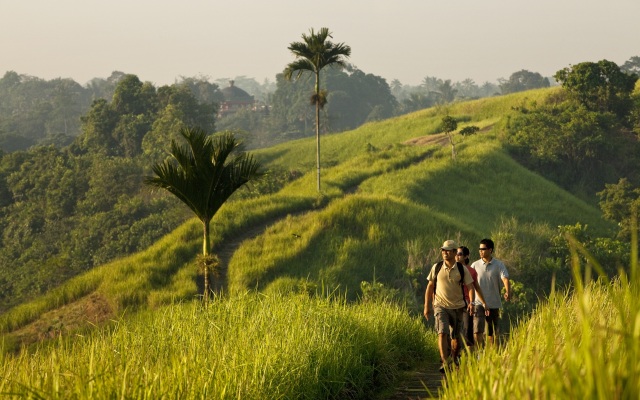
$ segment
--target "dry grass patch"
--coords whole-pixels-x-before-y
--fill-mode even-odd
[[[23,327],[12,332],[7,335],[14,343],[20,346],[27,345],[40,341],[55,338],[61,335],[68,335],[105,322],[114,317],[114,310],[105,297],[99,293],[95,292],[81,298],[76,301],[43,314],[36,320]]]

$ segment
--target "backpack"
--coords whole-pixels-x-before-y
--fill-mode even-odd
[[[456,265],[460,274],[461,278],[459,284],[461,287],[464,303],[465,301],[465,307],[467,306],[466,297],[465,299],[464,292],[464,273],[465,267],[460,262],[456,262]],[[443,263],[443,261],[439,261],[436,265],[433,282],[434,284],[434,294],[435,296],[438,275],[442,267]]]

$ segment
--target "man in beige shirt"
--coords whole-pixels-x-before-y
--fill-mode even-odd
[[[459,355],[459,346],[463,315],[472,305],[466,304],[462,285],[466,285],[470,289],[475,289],[477,299],[485,306],[484,297],[480,287],[473,279],[471,275],[462,264],[456,262],[455,257],[458,245],[454,240],[446,240],[441,247],[441,253],[443,261],[433,265],[428,277],[428,283],[425,295],[424,317],[428,320],[431,312],[431,306],[432,300],[436,331],[438,331],[438,343],[442,364],[439,371],[445,373],[445,369],[450,362],[449,355],[457,363]]]

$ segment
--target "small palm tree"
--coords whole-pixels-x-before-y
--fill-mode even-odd
[[[320,89],[320,71],[325,67],[331,65],[341,67],[345,67],[345,63],[344,58],[350,56],[352,48],[342,43],[335,44],[327,39],[332,37],[328,28],[321,28],[317,33],[311,28],[309,34],[302,34],[303,42],[292,42],[288,48],[297,59],[293,62],[288,64],[284,72],[285,79],[291,80],[294,74],[297,73],[296,79],[300,77],[305,70],[313,73],[315,77],[315,82],[314,93],[311,98],[311,104],[315,105],[316,109],[316,138],[317,152],[316,156],[317,168],[317,190],[320,191],[320,110],[327,102],[327,91]]]
[[[239,188],[261,175],[260,166],[250,154],[235,152],[240,144],[232,133],[226,133],[219,136],[209,136],[200,128],[183,128],[179,133],[186,139],[187,145],[180,145],[173,139],[171,143],[171,159],[154,165],[152,169],[156,176],[146,178],[145,183],[167,190],[188,206],[202,223],[204,232],[202,254],[202,265],[204,276],[204,302],[207,303],[209,294],[209,266],[214,265],[210,260],[210,232],[209,227],[211,219],[231,195]]]

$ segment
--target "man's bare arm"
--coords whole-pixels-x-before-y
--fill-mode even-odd
[[[429,319],[429,315],[431,311],[432,307],[432,302],[434,294],[434,286],[433,282],[429,281],[429,282],[426,289],[425,296],[425,301],[423,314],[428,321]]]

